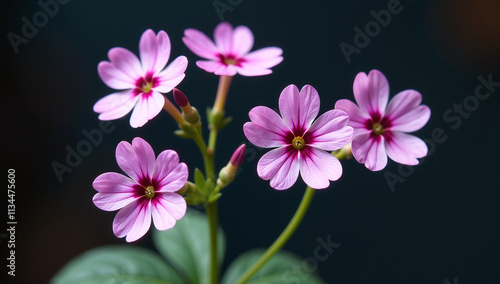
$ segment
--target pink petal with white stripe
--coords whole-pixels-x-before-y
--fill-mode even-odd
[[[98,65],[98,72],[100,77],[106,85],[114,89],[121,90],[135,88],[135,80],[139,78],[131,78],[132,74],[128,74],[110,62],[106,61],[101,61]]]
[[[142,98],[137,102],[136,106],[133,111],[130,119],[130,123],[133,128],[141,127],[148,121],[154,118],[162,109],[164,105],[165,99],[163,95],[155,91],[151,91],[151,95],[148,96],[142,95]]]
[[[135,193],[134,185],[137,183],[126,176],[116,173],[111,172],[102,174],[95,179],[92,185],[99,192],[93,198],[94,204],[100,209],[106,211],[113,211],[124,207],[138,198]]]
[[[326,188],[330,185],[330,181],[336,181],[342,176],[342,167],[338,159],[332,156],[331,154],[313,147],[305,147],[300,153],[300,157],[299,161],[300,165],[300,174],[305,183],[312,188],[317,189],[322,189]]]
[[[280,63],[283,59],[282,54],[283,52],[281,48],[275,47],[267,47],[260,49],[256,50],[247,54],[243,57],[245,61],[244,60],[245,65],[256,67],[260,67],[265,69],[273,67]]]
[[[346,126],[349,120],[349,116],[343,110],[330,110],[319,117],[311,126],[308,130],[306,136],[308,141],[307,143],[312,146],[323,150],[330,151],[338,150],[347,144],[352,138],[353,128],[349,126]]]
[[[342,100],[337,101],[335,105],[335,109],[339,109],[345,111],[349,116],[349,121],[348,125],[353,127],[355,136],[363,133],[367,133],[372,131],[366,128],[366,121],[370,120],[370,115],[363,110],[360,109],[356,104],[349,100],[345,99],[340,99]]]
[[[250,51],[253,46],[254,42],[254,38],[253,34],[249,28],[245,26],[238,26],[233,30],[232,41],[232,51],[234,55],[241,56],[246,54]]]
[[[123,73],[128,75],[131,79],[135,80],[142,76],[141,68],[141,64],[137,56],[130,51],[124,48],[118,47],[110,49],[108,53],[108,57],[113,65],[117,68],[123,71]]]
[[[225,54],[229,54],[233,52],[232,47],[233,39],[232,41],[233,34],[233,30],[232,25],[227,22],[223,22],[219,24],[215,27],[214,33],[214,37],[216,45],[221,52],[221,53]]]
[[[186,202],[184,198],[178,194],[172,193],[158,193],[155,197],[154,201],[150,202],[152,206],[151,211],[153,222],[156,228],[161,231],[166,230],[172,228],[176,224],[176,220],[181,219],[185,215],[187,207]]]
[[[155,163],[155,157],[154,152],[150,145],[140,137],[135,137],[131,144],[125,141],[119,143],[116,150],[116,157],[119,167],[129,176],[137,182],[138,182],[146,178],[148,179],[151,177]]]
[[[421,129],[428,121],[430,117],[430,108],[425,105],[420,105],[422,98],[421,94],[414,90],[405,90],[394,96],[389,103],[386,110],[386,115],[391,121],[392,125],[391,129],[397,131],[412,132]]]
[[[306,85],[299,91],[297,87],[293,84],[286,87],[282,92],[279,98],[279,109],[285,123],[290,127],[292,131],[303,131],[307,130],[319,112],[320,102],[319,96],[316,90],[311,85]],[[294,133],[296,135],[300,135],[302,134]]]
[[[213,60],[217,60],[218,58],[219,51],[212,40],[208,38],[205,34],[195,29],[186,29],[184,32],[184,36],[182,39],[186,46],[194,53],[200,57]]]
[[[158,72],[162,70],[165,66],[169,58],[171,49],[170,40],[168,36],[164,31],[160,31],[157,36],[150,28],[142,34],[139,45],[140,56],[142,64],[142,69],[144,73],[151,72]]]
[[[392,132],[391,139],[387,139],[385,143],[385,148],[388,156],[393,160],[401,164],[410,165],[416,165],[420,162],[416,158],[421,158],[427,156],[428,149],[424,141],[419,138],[412,135],[407,134],[399,132]]]
[[[263,106],[259,106],[252,109],[249,113],[250,118],[252,122],[247,122],[243,127],[244,132],[248,140],[257,146],[266,148],[282,146],[282,145],[286,144],[285,138],[290,131],[278,114],[271,109]]]
[[[130,112],[134,107],[137,103],[138,97],[133,95],[133,94],[130,90],[126,90],[115,93],[110,94],[102,98],[94,104],[93,110],[97,113],[99,113],[99,120],[112,120],[120,118],[124,116]]]
[[[278,190],[282,190],[290,188],[297,180],[299,173],[299,164],[296,150],[295,152],[292,146],[285,146],[270,151],[262,156],[257,165],[258,176],[265,180],[270,180],[270,186]]]
[[[137,240],[146,234],[151,224],[151,205],[149,199],[145,198],[141,198],[131,203],[120,210],[115,217],[113,224],[113,231],[116,236],[120,238],[126,236],[126,242],[132,242]]]
[[[181,82],[185,76],[184,73],[187,67],[188,63],[186,56],[178,56],[174,61],[169,64],[167,68],[166,68],[155,77],[158,79],[158,85],[154,87],[154,90],[163,93],[169,92]]]
[[[386,166],[387,162],[387,155],[385,150],[384,141],[384,137],[380,135],[377,139],[370,136],[373,134],[370,133],[366,134],[362,134],[355,137],[352,142],[352,150],[354,158],[359,162],[365,165],[369,170],[374,171],[378,171],[382,169]]]
[[[389,97],[389,85],[385,76],[379,70],[371,70],[367,76],[364,72],[359,72],[354,81],[353,88],[354,96],[360,108],[364,111],[370,114],[379,112],[378,113],[383,116]]]

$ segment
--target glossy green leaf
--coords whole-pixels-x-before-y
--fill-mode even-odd
[[[87,284],[95,284],[100,283],[113,284],[124,283],[137,284],[141,283],[146,284],[172,284],[183,283],[182,278],[166,261],[156,254],[146,249],[141,248],[128,245],[120,245],[116,246],[108,246],[96,248],[86,252],[71,261],[58,272],[51,281],[52,284],[66,284],[70,283]]]
[[[192,210],[188,210],[185,217],[178,221],[176,225],[170,230],[160,231],[155,230],[153,233],[153,240],[157,248],[160,252],[179,272],[184,274],[191,284],[203,284],[208,283],[209,271],[210,266],[209,229],[206,215],[198,211]],[[225,239],[222,230],[219,228],[218,237],[218,251],[220,264],[222,260],[225,250]]]
[[[316,284],[325,283],[314,273],[317,267],[311,267],[310,263],[289,252],[284,251],[280,251],[273,256],[246,284],[263,284],[286,283],[299,283]],[[232,262],[228,268],[221,282],[223,284],[232,284],[263,255],[264,251],[263,249],[256,249],[244,253]]]

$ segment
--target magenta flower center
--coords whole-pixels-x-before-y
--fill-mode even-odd
[[[295,136],[292,141],[292,145],[295,149],[299,150],[303,149],[306,145],[304,138],[301,136]]]
[[[152,199],[155,195],[155,190],[153,186],[151,185],[150,185],[145,188],[145,195],[148,199]]]
[[[244,60],[243,59],[239,59],[237,58],[233,55],[225,55],[219,54],[219,58],[222,63],[228,66],[229,65],[241,66],[241,64]]]
[[[158,79],[153,76],[153,73],[149,73],[144,77],[142,77],[137,80],[135,84],[136,88],[134,90],[134,94],[137,95],[141,93],[148,94],[150,93],[152,89],[158,85]]]
[[[365,126],[367,129],[371,130],[373,134],[377,135],[381,135],[392,126],[392,124],[390,120],[385,117],[380,117],[382,116],[378,113],[374,113],[371,115],[371,119],[367,120]]]

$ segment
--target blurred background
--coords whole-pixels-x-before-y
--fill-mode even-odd
[[[97,63],[106,59],[109,48],[120,46],[137,53],[139,38],[145,29],[166,30],[172,42],[171,59],[185,54],[189,61],[187,76],[178,86],[201,112],[213,103],[218,77],[195,67],[196,57],[181,41],[185,28],[196,28],[210,35],[221,20],[250,27],[255,36],[254,49],[279,45],[284,51],[284,61],[273,69],[273,74],[262,77],[235,76],[228,98],[227,112],[234,120],[220,135],[216,158],[218,168],[225,166],[234,148],[246,141],[242,128],[252,107],[262,104],[277,109],[280,90],[292,83],[298,85],[311,84],[319,91],[322,104],[321,112],[331,109],[336,101],[343,98],[353,99],[352,82],[358,72],[379,69],[388,77],[392,96],[405,89],[415,89],[423,94],[423,102],[433,110],[429,123],[415,134],[429,143],[430,155],[417,167],[400,167],[391,160],[383,171],[374,173],[352,159],[343,162],[344,174],[340,180],[318,194],[298,231],[285,247],[305,260],[312,257],[321,240],[341,244],[325,260],[317,260],[314,268],[329,283],[500,283],[500,182],[498,178],[500,154],[499,139],[500,111],[500,3],[494,0],[472,1],[459,0],[428,1],[394,0],[372,1],[259,1],[237,0],[171,1],[118,1],[42,0],[38,1],[6,1],[2,10],[3,55],[2,60],[2,143],[4,175],[9,167],[16,169],[16,278],[2,274],[3,283],[46,283],[65,263],[86,250],[103,245],[127,243],[113,235],[111,226],[115,213],[98,210],[91,201],[95,191],[90,185],[96,176],[107,171],[119,171],[114,154],[117,143],[139,136],[150,142],[157,154],[164,149],[175,149],[192,170],[203,165],[194,143],[174,136],[175,121],[164,112],[140,129],[131,129],[128,116],[113,122],[99,143],[59,178],[53,170],[54,161],[65,165],[67,153],[88,138],[83,133],[101,127],[92,107],[97,100],[113,91],[102,82],[97,73]],[[248,249],[268,246],[287,224],[302,196],[306,184],[301,181],[287,191],[275,191],[255,174],[257,161],[266,152],[248,144],[247,158],[235,182],[225,189],[219,203],[220,222],[228,241],[224,268],[237,256]],[[0,237],[4,272],[7,255],[6,237],[3,228]],[[153,248],[148,234],[133,245]],[[49,16],[42,7],[46,2],[58,3]],[[39,25],[32,29],[25,27],[27,21]],[[1,196],[6,209],[7,190]]]

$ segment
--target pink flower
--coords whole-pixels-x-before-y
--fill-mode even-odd
[[[114,89],[122,90],[104,97],[94,105],[94,111],[100,114],[99,120],[113,120],[123,117],[134,108],[130,121],[130,125],[135,128],[143,126],[147,121],[152,119],[160,112],[164,105],[165,99],[161,93],[169,92],[183,80],[187,64],[187,58],[183,56],[177,57],[168,67],[164,69],[169,58],[171,49],[170,40],[166,32],[160,31],[157,36],[152,30],[148,29],[142,34],[139,45],[141,61],[129,50],[119,47],[112,48],[108,53],[109,61],[101,61],[98,66],[98,73],[105,84]]]
[[[363,163],[369,170],[378,171],[384,168],[387,163],[387,156],[398,163],[409,165],[415,165],[419,163],[417,158],[426,157],[428,149],[426,145],[421,139],[405,133],[418,130],[426,124],[430,116],[430,108],[424,105],[420,105],[422,98],[420,93],[414,90],[404,90],[393,97],[388,104],[389,85],[385,76],[379,70],[371,70],[367,76],[363,71],[359,73],[354,80],[353,89],[355,99],[358,105],[349,100],[344,99],[337,102],[334,108],[346,111],[350,117],[349,125],[354,128],[354,137],[352,143],[352,149],[353,155],[358,162]]]
[[[184,33],[183,41],[190,50],[197,55],[208,60],[200,60],[196,62],[197,66],[206,71],[220,75],[234,76],[237,72],[244,76],[257,76],[266,75],[272,73],[271,68],[278,64],[283,60],[282,53],[282,49],[277,47],[266,47],[249,53],[254,43],[254,38],[250,29],[245,26],[238,26],[233,30],[232,25],[226,22],[222,22],[215,27],[214,35],[215,43],[204,34],[196,29],[186,29]]]
[[[116,151],[116,157],[118,165],[128,176],[112,172],[102,174],[94,180],[93,186],[98,192],[93,198],[94,204],[103,211],[114,211],[120,209],[113,222],[113,230],[115,235],[120,238],[126,236],[126,242],[132,242],[142,237],[148,230],[151,224],[151,218],[157,230],[166,230],[172,228],[178,220],[184,216],[186,211],[186,203],[183,197],[175,192],[184,186],[188,177],[188,170],[186,164],[179,162],[178,154],[172,150],[166,150],[160,153],[155,161],[155,153],[151,146],[141,138],[133,138],[132,144],[123,141],[118,144]]]
[[[299,91],[295,85],[290,85],[282,91],[279,100],[279,107],[282,117],[270,108],[259,106],[252,109],[249,114],[251,121],[244,124],[244,132],[249,141],[257,146],[266,148],[279,147],[265,154],[258,162],[257,171],[259,176],[265,180],[270,180],[271,187],[281,190],[290,188],[295,182],[300,172],[302,178],[308,186],[317,189],[322,189],[328,187],[331,181],[338,180],[342,174],[342,168],[338,159],[326,152],[340,149],[352,139],[353,128],[347,125],[349,118],[345,112],[338,110],[330,110],[314,121],[319,112],[320,100],[318,93],[312,86],[306,85]]]

